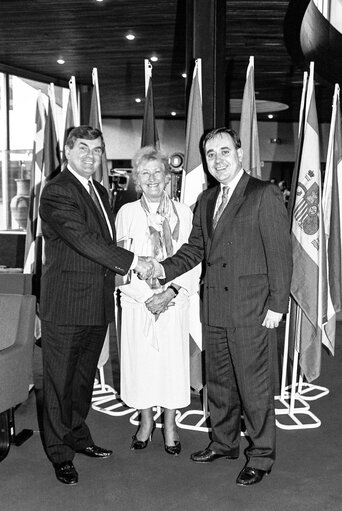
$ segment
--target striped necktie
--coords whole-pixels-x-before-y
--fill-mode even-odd
[[[89,193],[95,205],[99,211],[102,216],[102,217],[105,221],[105,218],[104,213],[97,195],[95,192],[94,187],[91,180],[88,180]]]
[[[213,221],[213,229],[215,229],[217,225],[218,221],[224,210],[228,201],[228,197],[229,187],[227,186],[223,186],[222,189],[222,193],[221,202],[214,216]]]

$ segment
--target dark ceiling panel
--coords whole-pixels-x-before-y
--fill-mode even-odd
[[[32,73],[37,72],[46,76],[48,82],[53,76],[55,83],[66,84],[73,74],[78,84],[91,85],[92,68],[97,67],[100,86],[102,112],[105,117],[141,117],[143,113],[143,103],[137,104],[133,99],[144,96],[144,59],[155,53],[160,59],[153,67],[153,78],[156,116],[169,118],[172,110],[176,111],[179,119],[185,116],[185,80],[181,77],[185,64],[185,14],[186,0],[106,0],[99,2],[92,0],[0,0],[0,69],[8,70],[8,66],[21,69],[26,77],[33,78]],[[283,25],[289,2],[273,0],[261,1],[252,0],[240,1],[227,0],[226,31],[227,90],[231,99],[238,99],[242,97],[249,57],[254,54],[256,99],[283,102],[291,108],[275,115],[278,120],[298,120],[303,69],[293,64],[284,44]],[[326,83],[317,84],[317,101],[319,121],[329,121],[333,86]],[[136,35],[136,39],[130,43],[123,37],[131,29]],[[56,59],[62,55],[66,62],[63,66],[57,64]],[[260,114],[258,119],[266,119],[265,115]]]

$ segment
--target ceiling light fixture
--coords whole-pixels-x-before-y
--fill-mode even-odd
[[[171,114],[171,116],[176,116],[177,115],[175,111],[172,111]]]
[[[129,32],[125,37],[126,37],[126,39],[131,41],[135,39],[135,35],[133,33]]]
[[[273,119],[274,115],[273,117],[273,114],[268,114],[268,116],[266,116],[270,119]]]
[[[150,57],[150,60],[153,62],[157,62],[158,61],[158,57],[154,55]]]
[[[135,102],[138,103],[140,103],[142,101],[141,98],[135,98]]]
[[[60,66],[61,65],[65,64],[65,60],[61,57],[60,56],[57,60],[57,62]]]
[[[183,72],[181,76],[185,79],[186,77],[187,79],[187,74],[184,72],[184,74]]]

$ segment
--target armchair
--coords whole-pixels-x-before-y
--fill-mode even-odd
[[[27,399],[32,377],[32,370],[34,335],[35,312],[36,300],[35,296],[14,294],[0,294],[0,413],[0,461],[5,458],[9,450],[11,439],[10,423],[13,418],[12,409]],[[11,426],[14,429],[14,422]]]

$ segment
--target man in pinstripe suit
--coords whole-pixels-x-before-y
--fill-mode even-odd
[[[234,459],[238,457],[241,431],[241,414],[243,414],[250,442],[246,450],[247,462],[236,480],[237,484],[245,486],[257,483],[270,471],[275,459],[275,422],[271,346],[276,340],[274,328],[278,326],[283,314],[287,312],[292,263],[288,219],[282,196],[276,186],[249,176],[242,168],[242,152],[240,140],[235,131],[225,128],[210,130],[203,140],[203,147],[209,171],[219,184],[203,192],[195,211],[192,231],[187,244],[183,245],[173,257],[167,259],[159,266],[155,262],[155,277],[166,277],[167,282],[198,264],[204,261],[202,322],[204,326],[206,354],[206,373],[212,433],[212,441],[206,449],[192,454],[191,459],[196,462],[207,463],[220,458]]]
[[[108,325],[113,319],[114,304],[113,297],[115,272],[124,276],[131,268],[148,277],[153,266],[131,252],[116,246],[114,220],[109,204],[107,190],[91,178],[99,167],[104,146],[102,134],[99,130],[84,126],[72,129],[66,142],[65,153],[68,164],[65,170],[45,185],[40,202],[40,213],[45,244],[45,258],[41,284],[40,317],[42,326],[43,374],[44,402],[43,415],[44,442],[47,454],[54,466],[57,479],[66,484],[76,484],[79,478],[72,461],[76,452],[95,458],[107,458],[113,452],[95,445],[85,421],[90,407],[93,385],[98,361]]]

